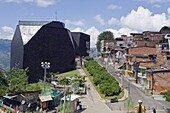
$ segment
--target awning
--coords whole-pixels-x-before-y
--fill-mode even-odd
[[[43,102],[44,102],[52,100],[52,99],[51,95],[40,95],[39,97],[42,103]]]

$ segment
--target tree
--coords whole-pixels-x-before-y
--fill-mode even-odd
[[[26,86],[28,83],[28,78],[26,74],[28,71],[28,69],[22,70],[24,69],[13,69],[15,68],[8,70],[5,72],[6,79],[8,84],[8,92],[14,92],[26,90]]]
[[[114,40],[114,36],[112,32],[110,31],[105,31],[101,33],[98,35],[98,37],[96,47],[97,47],[97,51],[100,52],[100,47],[101,49],[100,45],[101,46],[100,44],[101,40]]]
[[[70,85],[71,84],[71,80],[67,78],[63,78],[59,80],[59,84],[64,85]]]
[[[28,69],[22,70],[24,69],[11,69],[9,70],[0,70],[0,96],[2,96],[6,94],[7,93],[11,92],[15,92],[25,90],[27,89],[25,88],[28,83],[28,78],[26,74],[28,71]]]
[[[0,70],[0,96],[4,96],[6,94],[7,90],[6,91],[7,88],[8,83],[7,85],[7,80],[6,80],[4,75],[4,71]]]

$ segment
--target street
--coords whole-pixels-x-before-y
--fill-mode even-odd
[[[167,112],[170,113],[170,102],[163,101],[159,101],[155,100],[150,96],[148,96],[141,91],[141,88],[138,87],[134,84],[136,83],[129,82],[129,81],[126,77],[122,76],[122,81],[124,88],[125,88],[130,92],[128,93],[130,98],[132,98],[132,103],[135,105],[137,105],[137,102],[139,99],[143,101],[143,105],[144,104],[146,109],[148,112],[152,110],[154,108],[161,113],[165,113]],[[107,68],[108,72],[112,74],[113,76],[114,77],[115,77],[118,82],[121,83],[121,77],[116,75],[114,75],[114,70],[113,66],[107,65],[107,66],[102,64],[100,60],[97,61],[102,65]],[[167,111],[165,112],[165,108]],[[115,106],[114,104],[113,106]]]

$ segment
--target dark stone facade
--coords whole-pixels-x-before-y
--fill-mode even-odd
[[[90,36],[86,34],[79,32],[72,32],[72,35],[76,45],[76,55],[83,56],[89,56],[90,46]]]
[[[75,69],[75,58],[76,54],[78,54],[84,56],[86,56],[90,54],[86,53],[87,49],[90,49],[90,36],[83,33],[73,33],[73,36],[72,34],[69,30],[65,28],[63,22],[54,21],[53,22],[49,22],[42,25],[42,26],[31,38],[27,43],[23,43],[24,37],[22,37],[21,32],[22,32],[20,28],[19,29],[20,23],[17,27],[11,44],[11,65],[10,63],[11,68],[19,68],[23,69],[28,68],[29,70],[30,71],[26,74],[29,76],[29,83],[38,82],[40,78],[42,81],[44,76],[44,71],[41,66],[41,62],[50,62],[50,67],[47,71],[47,74],[51,72],[55,73],[59,72],[60,73],[69,71]],[[74,34],[78,34],[75,41],[73,38],[76,35]],[[29,22],[25,23],[29,25]],[[33,22],[34,25],[37,22]],[[79,50],[78,52],[75,50]],[[76,40],[79,39],[79,41]]]

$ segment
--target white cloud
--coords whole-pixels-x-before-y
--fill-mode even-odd
[[[90,35],[90,47],[96,47],[97,38],[100,33],[103,32],[103,31],[100,31],[94,26],[91,27],[86,30],[81,29],[83,28],[78,27],[74,29],[70,30],[73,32],[83,32],[89,35]],[[138,33],[138,31],[127,28],[121,28],[117,30],[118,29],[114,29],[110,28],[111,29],[105,29],[104,31],[111,31],[116,39],[116,37],[119,37],[122,35],[126,35],[129,36],[131,32],[132,33],[133,32],[134,33]]]
[[[112,4],[111,3],[108,7],[108,9],[112,9],[113,10],[117,9],[121,9],[122,7]]]
[[[104,31],[111,31],[116,39],[116,37],[119,37],[122,35],[126,35],[129,36],[131,32],[132,33],[138,33],[138,31],[127,28],[119,28],[121,29],[116,30],[118,29],[107,29]]]
[[[55,2],[59,1],[57,0],[0,0],[0,1],[7,2],[21,3],[35,3],[38,5],[36,6],[43,7],[47,7],[51,5],[55,4]]]
[[[97,28],[94,27],[96,26],[93,26],[91,27],[85,31],[85,33],[90,35],[90,46],[92,47],[96,47],[97,38],[100,33]]]
[[[117,18],[112,17],[109,21],[108,19],[108,24],[110,25],[119,24],[119,20],[115,19]]]
[[[170,6],[167,10],[169,15],[170,15]]]
[[[78,27],[74,29],[71,29],[71,32],[84,32],[84,30],[82,28]]]
[[[101,25],[104,25],[105,24],[104,19],[100,16],[102,15],[97,15],[93,18]]]
[[[94,27],[96,26],[93,26],[89,28],[86,30],[81,29],[83,28],[78,27],[74,29],[71,29],[71,32],[83,32],[89,35],[90,35],[90,47],[96,47],[97,38],[100,33],[97,28]]]
[[[137,10],[138,11],[133,10],[126,16],[121,17],[120,21],[123,28],[124,27],[125,27],[139,31],[144,31],[149,30],[154,31],[152,30],[159,31],[161,28],[162,27],[166,25],[170,25],[170,19],[165,13],[159,14],[154,14],[150,11],[149,10],[144,8],[140,6],[139,6]]]
[[[13,36],[14,32],[14,29],[10,27],[7,26],[3,26],[0,30],[0,39],[10,39],[11,40]]]
[[[34,1],[36,2],[38,6],[43,7],[47,7],[54,4],[56,1],[57,0],[38,0]]]
[[[83,20],[71,21],[73,20],[65,20],[65,24],[68,25],[83,26],[85,25],[85,21]]]

